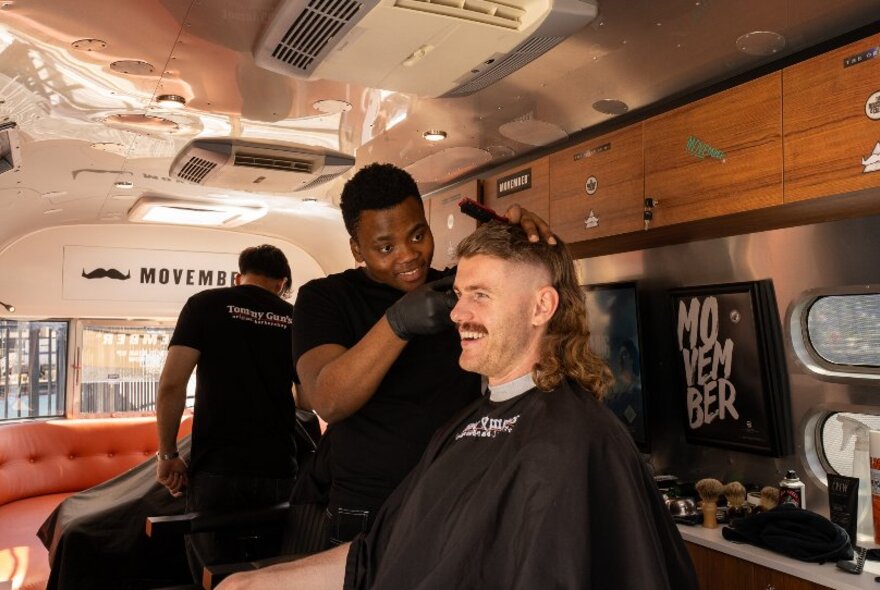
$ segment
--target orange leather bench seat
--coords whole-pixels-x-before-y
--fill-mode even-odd
[[[71,494],[99,484],[149,459],[157,451],[157,435],[154,417],[143,418],[31,421],[0,425],[0,589],[44,590],[49,576],[48,553],[36,535],[37,530],[59,503]],[[181,426],[181,437],[189,433],[191,419]]]

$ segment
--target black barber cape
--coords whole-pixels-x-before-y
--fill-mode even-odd
[[[550,393],[532,389],[506,402],[478,401],[433,438],[420,462],[383,507],[371,532],[352,542],[346,569],[345,589],[524,589],[547,588],[574,589],[690,590],[698,587],[689,555],[629,434],[612,413],[576,384],[566,383]]]
[[[36,533],[48,550],[51,571],[46,590],[140,590],[192,581],[186,560],[183,537],[154,541],[145,536],[146,517],[180,514],[185,511],[185,497],[173,498],[166,488],[156,481],[156,458],[152,458],[108,481],[68,497],[54,510]],[[188,462],[190,451],[190,435],[178,442],[181,455]]]

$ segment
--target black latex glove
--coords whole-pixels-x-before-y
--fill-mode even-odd
[[[437,334],[454,325],[450,317],[450,313],[457,300],[452,288],[455,276],[449,276],[425,284],[403,296],[386,311],[386,316],[392,329],[397,336],[404,340],[410,340],[413,336]]]

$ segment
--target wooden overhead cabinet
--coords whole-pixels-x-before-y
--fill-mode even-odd
[[[782,73],[776,72],[646,120],[644,124],[645,194],[659,203],[653,210],[652,226],[669,225],[710,218],[782,204]]]
[[[642,123],[596,138],[550,155],[550,225],[565,242],[573,243],[589,239],[643,230],[644,190],[644,164],[642,134]]]
[[[785,202],[798,201],[880,187],[880,34],[879,34],[783,69],[783,121],[785,160]]]
[[[425,199],[426,213],[433,236],[435,250],[432,264],[433,268],[442,269],[454,265],[455,250],[459,242],[476,229],[476,221],[472,218],[461,213],[458,203],[464,198],[478,199],[478,183],[475,179],[438,192]]]

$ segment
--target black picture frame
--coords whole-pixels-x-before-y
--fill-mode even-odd
[[[750,453],[780,457],[793,452],[793,435],[791,423],[790,396],[779,315],[772,280],[745,282],[689,287],[670,290],[674,329],[673,333],[678,370],[676,397],[681,399],[685,417],[685,437],[688,443],[711,446]]]
[[[630,433],[641,452],[650,452],[647,390],[645,386],[642,338],[639,308],[638,286],[636,282],[618,282],[582,286],[587,310],[591,350],[607,362],[615,378],[614,384],[603,400],[605,405],[615,413]]]

